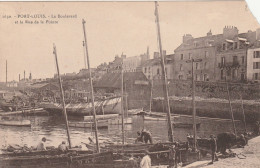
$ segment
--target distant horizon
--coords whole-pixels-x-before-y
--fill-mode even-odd
[[[115,56],[123,53],[128,57],[137,56],[146,52],[148,45],[150,50],[150,58],[153,58],[153,52],[158,52],[154,10],[154,2],[0,2],[0,36],[2,37],[0,41],[1,48],[0,53],[0,82],[5,82],[5,61],[8,60],[8,81],[18,80],[19,72],[23,78],[24,69],[26,72],[26,79],[31,71],[33,79],[40,79],[52,78],[56,71],[54,59],[52,52],[52,44],[56,44],[61,74],[72,73],[78,73],[80,69],[84,69],[84,62],[82,40],[83,42],[82,17],[86,20],[87,41],[88,45],[91,68],[95,68],[102,63],[107,63],[113,61]],[[208,2],[203,1],[199,2],[159,2],[159,9],[161,32],[163,49],[167,51],[167,54],[174,54],[174,50],[182,43],[182,36],[185,34],[190,34],[195,38],[206,36],[206,34],[210,29],[213,35],[222,34],[224,26],[233,26],[237,27],[240,33],[245,33],[249,30],[254,31],[260,27],[256,20],[248,8],[245,1],[218,1]],[[77,15],[77,18],[57,19],[59,24],[45,24],[41,25],[33,24],[14,24],[19,14],[42,14],[47,16],[56,15]],[[3,15],[9,15],[16,16],[9,19],[4,19]],[[19,19],[22,20],[31,20],[29,19]],[[30,19],[34,21],[38,19]]]

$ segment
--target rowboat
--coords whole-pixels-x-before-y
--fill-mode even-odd
[[[192,128],[193,127],[193,123],[189,123],[179,122],[174,122],[173,125],[175,128]],[[196,123],[196,126],[197,128],[201,126],[199,125],[202,123]]]
[[[108,122],[110,125],[121,125],[122,123],[122,118],[115,118],[113,119],[109,119]],[[128,117],[130,118],[124,118],[124,124],[132,124],[133,123],[132,118]]]
[[[130,115],[137,115],[142,112],[144,112],[143,109],[144,108],[141,108],[137,109],[131,109],[127,111],[127,114]]]
[[[100,120],[111,119],[116,118],[120,115],[118,114],[107,114],[103,115],[96,115],[96,120]],[[84,121],[93,121],[93,116],[84,116]]]
[[[16,115],[21,114],[29,114],[33,113],[31,114],[39,113],[43,113],[44,111],[44,109],[42,108],[38,108],[32,109],[33,108],[29,109],[15,111],[3,112],[0,112],[0,116]],[[46,114],[46,111],[45,112]]]
[[[16,119],[11,118],[7,117],[1,117],[0,115],[0,125],[11,126],[31,126],[31,124],[30,120]]]
[[[94,128],[95,124],[94,126],[94,122],[88,121],[70,121],[69,124],[70,127],[86,128]],[[97,121],[97,127],[100,128],[108,128],[108,120],[101,120]]]
[[[160,118],[156,117],[144,116],[144,120],[151,121],[166,121],[166,118]]]

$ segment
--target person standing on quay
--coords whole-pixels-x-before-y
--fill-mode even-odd
[[[145,155],[142,159],[140,163],[140,168],[151,168],[151,159],[149,155],[149,152],[147,151],[145,151]]]
[[[212,154],[211,152],[212,156],[212,162],[210,162],[210,164],[214,164],[213,163],[215,160],[218,161],[218,158],[216,154],[217,149],[217,145],[216,138],[215,139],[214,135],[210,135],[210,146],[211,150]]]

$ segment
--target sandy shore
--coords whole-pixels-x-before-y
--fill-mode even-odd
[[[219,161],[215,162],[211,165],[208,165],[208,163],[212,160],[208,159],[210,160],[199,161],[186,166],[186,168],[198,168],[202,167],[209,168],[233,168],[260,168],[260,136],[257,137],[250,140],[249,139],[248,145],[243,148],[233,149],[232,150],[233,152],[237,154],[237,156],[236,157],[221,159],[220,157]]]

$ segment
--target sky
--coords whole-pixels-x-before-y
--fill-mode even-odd
[[[77,72],[84,67],[84,52],[82,44],[83,38],[82,18],[86,20],[87,41],[91,67],[95,67],[104,62],[108,62],[113,61],[115,55],[123,53],[128,57],[142,54],[146,52],[148,45],[152,57],[153,52],[158,51],[157,38],[154,10],[154,2],[0,2],[0,81],[5,81],[5,61],[8,60],[8,81],[17,80],[20,73],[22,77],[25,69],[27,78],[31,71],[33,78],[45,78],[52,77],[56,72],[55,62],[53,52],[53,43],[55,43],[59,62],[60,72],[65,73]],[[212,2],[159,2],[159,12],[161,31],[162,45],[163,49],[167,51],[167,54],[172,54],[177,47],[182,43],[182,36],[185,34],[190,34],[194,37],[198,37],[205,36],[210,29],[213,34],[221,34],[225,25],[235,26],[239,29],[239,33],[243,33],[249,30],[255,31],[260,26],[247,7],[246,2],[242,1],[214,1]],[[54,20],[58,21],[58,24],[15,24],[15,21],[23,20],[38,21]],[[26,19],[17,17],[22,14],[44,14],[48,18],[32,18]],[[65,19],[49,18],[53,15],[77,15],[77,18],[69,18]],[[11,15],[9,19],[4,18],[5,15]]]

